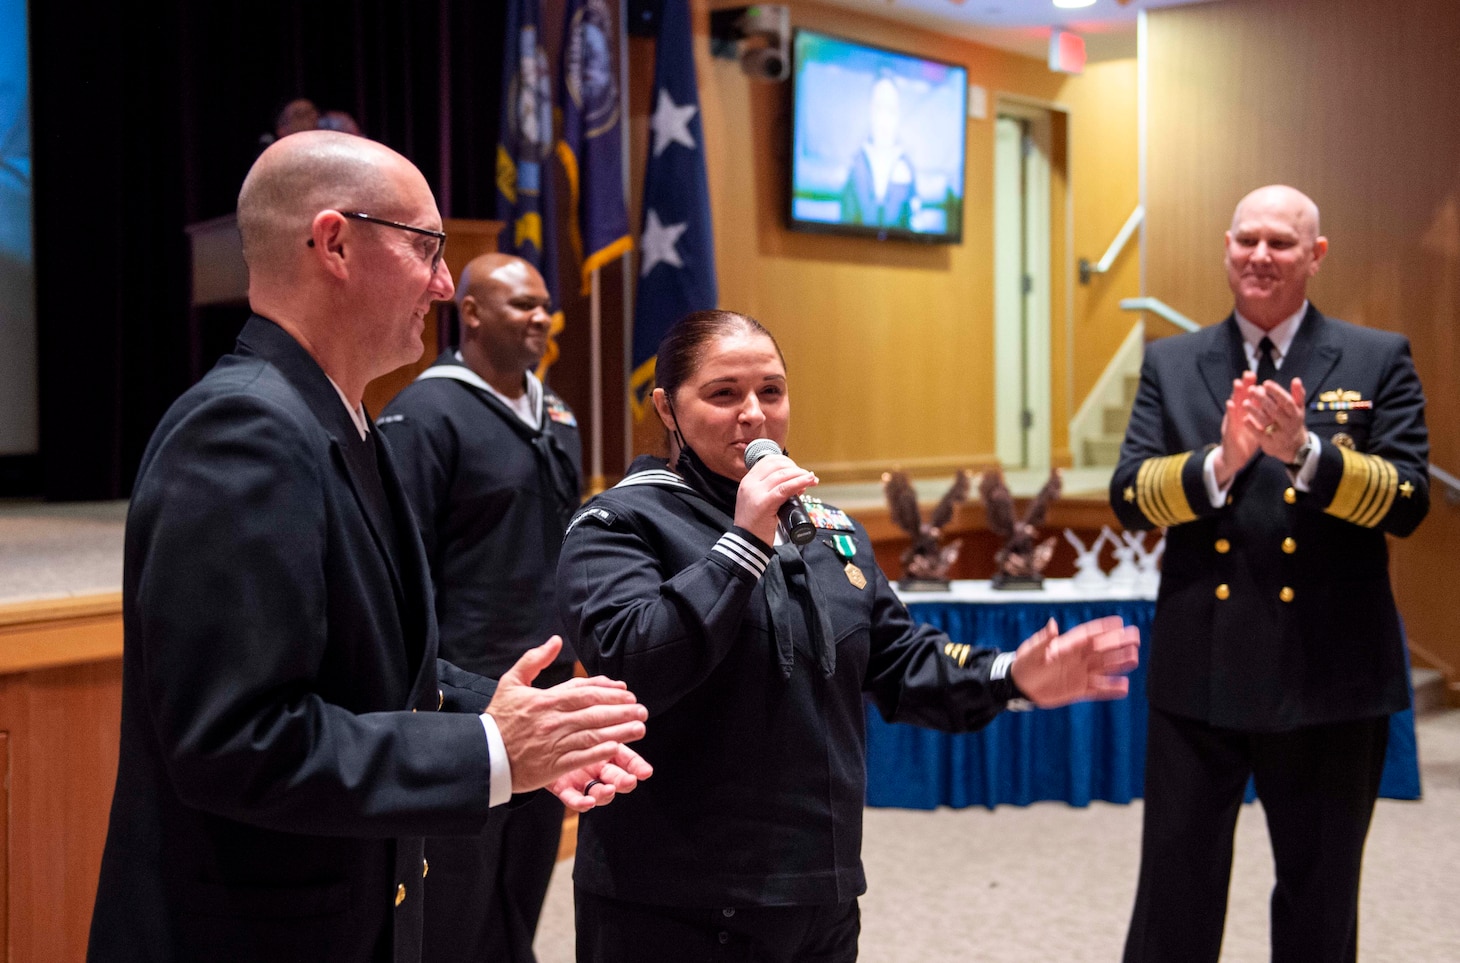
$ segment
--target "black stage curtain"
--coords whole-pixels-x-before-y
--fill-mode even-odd
[[[231,346],[244,311],[190,313],[186,224],[230,213],[241,183],[281,105],[298,96],[352,114],[367,135],[411,157],[430,180],[446,217],[491,217],[505,5],[489,0],[160,0],[145,4],[118,4],[114,0],[34,1],[30,9],[42,495],[55,500],[126,498],[148,438],[167,406]]]

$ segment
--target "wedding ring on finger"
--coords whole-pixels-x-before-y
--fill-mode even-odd
[[[600,785],[604,784],[602,780],[595,778],[589,780],[585,785],[582,793],[586,796],[595,785]]]
[[[1264,433],[1269,436],[1273,435],[1277,428],[1275,422],[1270,422],[1264,429]]]

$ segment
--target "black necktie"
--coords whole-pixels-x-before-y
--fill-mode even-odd
[[[1258,361],[1256,369],[1257,383],[1262,384],[1269,380],[1277,381],[1278,375],[1277,368],[1273,360],[1274,345],[1270,338],[1263,336],[1257,347],[1257,353]]]

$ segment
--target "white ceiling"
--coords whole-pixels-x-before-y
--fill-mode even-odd
[[[1088,60],[1095,61],[1136,56],[1136,24],[1138,11],[1210,0],[1098,0],[1091,6],[1079,9],[1062,9],[1054,6],[1052,0],[823,0],[830,4],[881,17],[891,18],[1040,59],[1047,58],[1049,32],[1056,27],[1076,32],[1086,39]]]

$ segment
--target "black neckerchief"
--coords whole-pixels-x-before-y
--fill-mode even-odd
[[[811,636],[811,647],[825,677],[832,677],[836,667],[835,641],[825,605],[819,597],[820,593],[800,551],[796,546],[785,543],[774,547],[763,581],[767,613],[777,650],[779,664],[783,678],[789,678],[794,664],[793,637],[788,607],[799,603],[803,597],[809,604],[808,626]],[[680,450],[673,468],[701,497],[733,518],[739,489],[739,483],[708,468],[681,436],[677,438]]]

